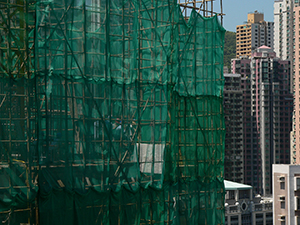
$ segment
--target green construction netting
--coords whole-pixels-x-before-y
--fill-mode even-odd
[[[223,57],[224,31],[216,17],[204,18],[193,10],[187,23],[183,17],[175,0],[52,0],[46,1],[0,0],[0,192],[0,218],[3,224],[186,224],[224,224],[224,191],[223,176],[225,135],[223,112]]]

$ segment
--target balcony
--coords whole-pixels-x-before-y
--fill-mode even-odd
[[[240,212],[240,208],[239,205],[235,205],[233,206],[229,206],[229,213],[236,213]]]

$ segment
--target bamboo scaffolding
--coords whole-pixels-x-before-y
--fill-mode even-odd
[[[27,167],[33,160],[37,162],[29,170],[28,183],[35,179],[37,171],[46,169],[56,174],[64,173],[64,167],[71,167],[73,176],[77,175],[76,170],[81,167],[90,168],[96,172],[99,166],[107,167],[112,166],[112,173],[116,177],[111,184],[115,186],[122,182],[120,172],[125,173],[124,165],[137,164],[140,159],[138,154],[136,161],[130,160],[130,150],[118,151],[109,162],[103,153],[96,160],[88,155],[97,151],[92,144],[103,144],[100,151],[104,151],[105,144],[111,148],[112,143],[120,149],[129,147],[134,148],[139,152],[142,144],[153,143],[151,163],[162,163],[155,159],[156,150],[154,145],[162,143],[162,137],[156,138],[158,130],[161,134],[166,123],[173,123],[168,111],[169,120],[163,119],[163,111],[169,105],[165,89],[160,87],[159,83],[147,92],[141,91],[147,87],[147,82],[152,80],[144,77],[143,71],[152,67],[160,82],[168,62],[162,58],[163,48],[170,43],[162,41],[158,46],[156,30],[169,26],[170,22],[155,14],[158,8],[163,9],[169,5],[159,5],[153,0],[148,10],[151,18],[138,18],[139,30],[137,51],[138,69],[138,91],[136,86],[120,87],[120,95],[112,97],[113,87],[69,81],[67,75],[72,71],[77,71],[87,77],[104,77],[98,72],[91,72],[97,62],[96,58],[108,53],[87,51],[87,35],[97,35],[92,44],[97,48],[97,41],[105,41],[98,37],[107,33],[99,29],[110,18],[96,18],[96,15],[108,13],[101,5],[78,8],[77,6],[69,5],[64,1],[52,8],[46,4],[40,8],[43,17],[36,32],[44,37],[37,37],[38,41],[34,42],[33,37],[29,37],[29,32],[33,25],[31,20],[21,26],[13,26],[10,15],[5,16],[9,19],[4,23],[7,29],[16,30],[28,38],[20,46],[14,47],[14,36],[10,33],[5,45],[0,45],[0,61],[6,61],[8,65],[1,65],[0,76],[7,74],[12,77],[31,77],[36,67],[41,69],[38,73],[48,74],[56,57],[63,60],[61,68],[52,68],[59,74],[63,74],[67,77],[61,84],[53,78],[53,83],[46,77],[37,78],[36,96],[31,95],[28,86],[18,92],[12,88],[8,90],[1,86],[0,103],[1,121],[6,121],[6,126],[10,126],[26,120],[26,130],[30,130],[30,135],[20,140],[15,135],[13,129],[9,129],[7,139],[0,140],[1,144],[7,147],[8,159],[1,162],[0,167],[4,168],[17,163]],[[122,44],[122,53],[110,54],[112,58],[122,58],[122,68],[130,69],[125,63],[125,59],[130,57],[133,53],[127,49],[131,49],[132,32],[126,33],[125,30],[133,26],[133,22],[123,22],[134,18],[129,12],[136,10],[132,4],[123,6],[122,12],[110,10],[109,16],[118,16],[121,20],[122,35],[109,34],[109,38],[114,38]],[[46,126],[45,130],[39,131],[47,134],[41,148],[48,150],[55,147],[72,153],[72,161],[67,163],[61,152],[51,152],[52,162],[48,165],[41,162],[42,153],[38,153],[37,159],[30,159],[31,150],[40,135],[31,124],[37,115]],[[213,0],[177,0],[184,15],[188,17],[189,9],[194,9],[206,17],[217,15],[223,17],[222,2],[220,14],[213,10]],[[76,29],[77,37],[68,37],[66,33],[70,24],[83,22],[79,20],[68,22],[65,16],[70,10],[91,14],[91,21],[84,21],[84,25]],[[106,137],[111,130],[104,128],[106,119],[111,123],[115,123],[119,118],[124,126],[132,126],[132,135],[129,139],[122,135],[119,140],[114,139],[111,134],[110,140]],[[91,138],[90,149],[83,145],[88,137],[83,129],[91,122],[95,129],[99,129],[99,136]],[[174,132],[178,132],[181,138],[185,139],[189,131],[214,130],[210,128],[198,128],[196,124],[194,129],[186,129],[184,121],[179,123]],[[45,66],[43,69],[40,64],[33,65],[35,43],[41,40],[46,43],[37,54],[36,58],[45,58]],[[29,0],[18,5],[9,1],[0,3],[11,10],[9,14],[15,14],[18,8],[28,9]],[[194,118],[193,112],[184,112],[186,103],[178,103],[178,111],[175,119],[180,121],[184,118]],[[26,146],[27,153],[26,160],[18,161],[14,147],[22,143]],[[93,184],[89,177],[85,177],[84,185],[86,189],[92,186],[98,186],[106,190],[104,173],[100,173],[101,180],[100,184]],[[184,173],[185,166],[180,163],[186,159],[180,150],[177,156],[179,171],[183,178],[188,178]],[[60,141],[54,146],[51,142],[60,131],[70,135],[66,142]],[[161,177],[157,178],[146,173],[140,183],[150,183],[161,182]],[[164,203],[169,206],[166,224],[171,224],[170,209],[173,201],[168,193]],[[121,103],[121,113],[111,118],[112,111],[115,103]],[[28,211],[38,216],[37,208],[30,205],[24,209],[18,209],[13,212]],[[151,141],[147,140],[141,129],[145,126],[151,127]],[[90,112],[95,110],[101,118],[87,117],[83,110]],[[123,69],[110,69],[110,72],[120,72],[122,78],[126,80],[127,74]],[[179,144],[178,148],[188,148],[196,145],[182,140],[183,144]],[[0,189],[9,189],[13,187],[17,189],[28,188],[28,186],[13,186],[11,179],[8,186]],[[124,184],[133,184],[140,178],[125,179]],[[55,31],[62,32],[63,39],[52,37]],[[152,220],[153,214],[152,208],[149,220],[144,221],[144,224],[155,224]],[[192,68],[194,62],[191,60],[181,68]],[[20,111],[13,111],[16,105],[15,100],[23,107]],[[58,179],[57,183],[62,189],[65,185],[64,179]],[[112,20],[111,29],[119,28],[120,24]],[[57,87],[58,93],[46,93],[53,86]],[[151,54],[151,58],[144,57],[142,51],[149,50]],[[81,55],[83,63],[73,57],[70,64],[69,57]],[[151,22],[151,26],[146,28],[141,25],[144,21]],[[99,207],[99,214],[105,206],[86,206],[87,208],[94,207]],[[151,119],[143,119],[144,113],[149,113]],[[93,22],[92,28],[88,29],[85,25],[89,22]],[[75,42],[79,43],[75,52],[72,48]],[[93,58],[93,64],[86,63],[88,58]],[[138,97],[135,101],[130,98],[133,93]],[[179,193],[180,196],[188,195],[188,191]],[[36,97],[40,105],[33,105]],[[101,104],[107,106],[106,112],[102,109]],[[10,216],[11,211],[1,212]],[[198,147],[208,146],[203,144],[197,144]],[[56,127],[49,121],[56,121]],[[0,32],[8,32],[3,27]],[[211,145],[221,145],[221,143],[211,143]],[[154,165],[150,169],[154,175]],[[204,116],[199,111],[197,116]],[[204,160],[198,160],[199,163],[204,163]],[[0,9],[3,14],[8,12]],[[147,10],[140,10],[144,14]],[[195,167],[190,164],[186,167]],[[155,200],[150,204],[159,202]],[[46,16],[50,21],[45,21]],[[152,34],[147,36],[147,31]],[[78,161],[75,156],[80,156]],[[166,143],[167,147],[172,144]]]

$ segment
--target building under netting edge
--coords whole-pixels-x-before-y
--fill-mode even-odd
[[[224,153],[223,82],[223,48],[225,31],[219,23],[217,16],[203,17],[193,9],[189,14],[189,21],[182,15],[180,7],[175,1],[131,0],[109,1],[105,0],[91,1],[70,0],[34,1],[1,1],[0,78],[0,149],[1,153],[0,174],[0,217],[3,224],[203,224],[224,224],[224,194],[223,173]]]

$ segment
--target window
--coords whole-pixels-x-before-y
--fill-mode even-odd
[[[296,210],[300,210],[300,198],[298,196],[296,199]]]
[[[279,196],[279,200],[281,201],[285,201],[285,196]]]
[[[235,194],[233,190],[229,190],[229,199],[235,199]]]
[[[285,201],[281,201],[281,209],[285,209]]]
[[[285,216],[280,216],[280,219],[281,223],[279,224],[284,225],[286,224],[285,221]]]
[[[256,220],[262,220],[263,218],[263,214],[259,213],[257,214],[256,215]]]
[[[297,217],[297,221],[296,225],[300,225],[300,217]]]
[[[238,216],[231,216],[231,222],[238,222]]]
[[[297,176],[296,181],[296,190],[300,190],[300,177],[298,178]]]
[[[280,189],[283,190],[285,189],[285,177],[281,177],[279,178],[280,182]]]

